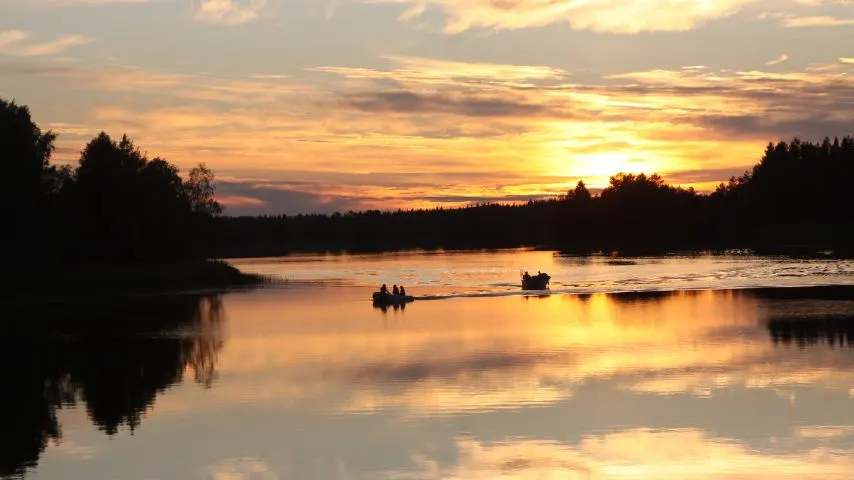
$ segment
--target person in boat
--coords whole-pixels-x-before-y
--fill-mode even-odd
[[[525,270],[523,277],[526,281],[527,280],[531,278],[530,274],[526,271]]]
[[[406,295],[404,286],[402,285],[401,285],[399,290],[399,294],[402,296],[404,296]]]
[[[382,284],[382,285],[380,289],[380,293],[383,294],[387,295],[389,293],[387,288],[386,284]]]
[[[399,289],[397,285],[393,285],[392,295],[398,295],[400,294]]]

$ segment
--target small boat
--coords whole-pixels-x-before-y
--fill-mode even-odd
[[[372,296],[374,306],[375,305],[398,305],[414,301],[414,296],[392,294],[388,293],[374,292]]]
[[[540,272],[538,275],[533,276],[522,274],[522,290],[543,290],[548,289],[549,282],[551,277],[548,274]]]

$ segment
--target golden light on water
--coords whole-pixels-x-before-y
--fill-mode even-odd
[[[336,403],[344,412],[365,412],[404,407],[413,415],[452,415],[458,411],[495,408],[514,409],[523,404],[552,404],[571,397],[574,388],[590,381],[623,378],[619,388],[641,393],[666,395],[684,393],[706,396],[715,388],[759,388],[820,381],[838,384],[854,380],[850,374],[826,371],[798,371],[782,364],[765,334],[754,339],[737,339],[718,332],[757,327],[762,318],[754,299],[741,295],[726,295],[709,291],[668,294],[658,299],[618,300],[608,295],[471,299],[471,309],[461,317],[455,301],[421,302],[380,323],[373,319],[371,310],[356,314],[356,320],[340,323],[334,305],[292,304],[286,320],[277,315],[278,300],[241,305],[241,323],[221,354],[223,375],[249,374],[276,368],[281,381],[292,375],[293,384],[307,387],[304,396],[294,386],[288,400],[348,389],[352,398],[340,398]],[[383,390],[389,381],[399,387],[394,393]],[[633,377],[648,371],[656,374]],[[216,394],[228,396],[224,388]]]
[[[286,284],[223,296],[215,318],[188,333],[195,348],[183,381],[157,394],[137,433],[100,440],[87,434],[87,411],[62,409],[66,446],[46,450],[43,473],[52,473],[62,458],[79,471],[121,461],[138,468],[114,449],[181,444],[201,457],[182,453],[169,472],[199,467],[227,479],[244,472],[269,477],[469,478],[698,479],[819,477],[843,480],[854,465],[854,425],[849,416],[853,381],[851,349],[829,345],[821,324],[803,324],[785,319],[854,313],[854,302],[797,296],[778,298],[747,290],[695,290],[658,292],[525,295],[494,284],[518,265],[529,264],[582,283],[623,288],[649,283],[702,282],[726,272],[728,279],[745,274],[848,268],[843,265],[742,259],[712,255],[694,259],[652,258],[616,265],[604,259],[565,257],[542,251],[514,252],[403,252],[381,255],[300,255],[285,258],[245,260],[245,268],[291,278]],[[403,308],[384,310],[372,307],[369,299],[376,270],[421,298]],[[495,291],[463,286],[473,283],[494,285]],[[205,438],[202,443],[185,446],[188,438]],[[189,380],[202,372],[202,383]],[[163,346],[175,340],[167,334]]]
[[[410,450],[410,467],[388,472],[387,478],[475,478],[722,479],[737,471],[740,478],[800,478],[807,474],[842,479],[854,465],[854,454],[845,450],[833,453],[821,444],[854,437],[854,425],[823,426],[820,422],[781,425],[789,446],[778,450],[756,449],[753,437],[716,432],[713,423],[730,415],[759,415],[753,409],[771,406],[765,392],[795,409],[803,403],[798,389],[813,388],[846,397],[854,376],[830,365],[843,359],[842,352],[826,355],[823,349],[794,356],[770,343],[764,324],[767,312],[756,298],[740,292],[686,292],[616,296],[604,294],[466,299],[416,302],[405,309],[381,314],[370,308],[350,310],[345,321],[335,302],[315,303],[297,293],[289,301],[285,316],[278,296],[233,298],[229,304],[230,333],[220,358],[221,382],[196,404],[165,398],[154,415],[178,415],[181,411],[217,410],[248,401],[272,409],[299,410],[310,416],[381,418],[407,429],[427,429],[434,422],[480,426],[480,434],[518,424],[542,425],[541,414],[567,439],[563,441],[509,436],[493,442],[465,430],[430,442],[450,442],[457,456],[450,464],[427,446]],[[740,413],[726,411],[734,391],[741,395]],[[600,419],[605,430],[585,428],[591,418]],[[689,415],[699,407],[706,412],[700,418]],[[661,405],[671,405],[663,418]]]

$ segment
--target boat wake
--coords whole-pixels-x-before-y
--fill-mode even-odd
[[[662,293],[684,291],[732,290],[794,289],[798,288],[843,286],[854,287],[854,281],[850,282],[822,282],[790,284],[781,284],[773,282],[723,286],[716,285],[696,286],[673,285],[669,286],[663,285],[656,287],[644,285],[603,287],[599,286],[583,288],[561,288],[542,290],[494,291],[456,292],[444,294],[414,295],[414,299],[419,301],[444,300],[459,298],[527,297],[546,297],[566,295],[618,294],[647,293]]]
[[[248,263],[239,265],[242,271],[269,275],[282,281],[278,288],[298,289],[332,288],[355,292],[367,288],[374,290],[381,284],[404,284],[409,294],[421,301],[462,298],[481,298],[515,296],[538,296],[659,292],[709,290],[731,290],[842,285],[854,285],[854,260],[825,260],[729,255],[712,255],[689,257],[637,257],[621,259],[590,257],[566,259],[546,253],[508,254],[415,257],[385,262],[383,257],[355,258],[344,261],[291,261],[283,263]],[[533,264],[550,272],[551,277],[547,290],[523,290],[518,277],[520,265]]]

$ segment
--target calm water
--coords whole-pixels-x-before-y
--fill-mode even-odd
[[[852,478],[854,458],[854,289],[818,287],[752,290],[758,286],[854,285],[854,262],[722,256],[621,259],[560,257],[548,252],[516,252],[409,254],[374,256],[308,256],[234,261],[242,269],[278,275],[289,282],[260,290],[212,296],[154,297],[126,304],[49,312],[13,312],[23,325],[64,324],[61,333],[46,337],[25,326],[1,340],[0,369],[0,469],[7,473],[28,464],[26,479],[447,479],[536,478],[585,479]],[[418,300],[400,309],[379,310],[370,304],[370,291],[380,283],[403,283]],[[554,277],[551,296],[524,296],[518,287],[519,269],[546,271]],[[110,328],[72,327],[84,319]]]

